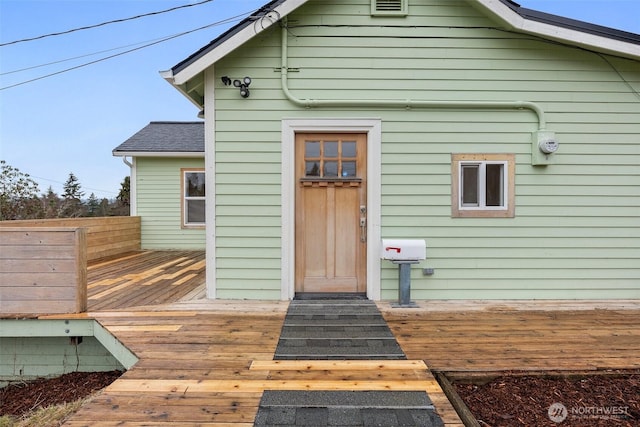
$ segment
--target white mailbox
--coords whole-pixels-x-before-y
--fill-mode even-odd
[[[426,241],[419,239],[382,239],[381,254],[381,258],[384,259],[394,261],[417,261],[426,259]]]

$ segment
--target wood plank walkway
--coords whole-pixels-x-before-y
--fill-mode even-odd
[[[69,427],[92,426],[252,426],[264,390],[426,390],[434,402],[435,407],[447,427],[462,427],[460,420],[431,374],[431,370],[475,373],[511,370],[579,371],[602,369],[640,369],[640,301],[588,303],[573,302],[485,303],[436,302],[422,303],[418,309],[396,309],[383,302],[378,305],[409,361],[273,361],[288,302],[213,301],[180,297],[170,283],[192,273],[181,273],[172,278],[167,277],[199,261],[175,262],[158,254],[133,254],[128,260],[138,263],[138,271],[131,265],[124,268],[116,262],[95,265],[91,273],[99,285],[91,287],[90,313],[62,317],[87,317],[97,319],[141,359],[136,365],[87,404],[64,425]],[[160,288],[150,297],[128,295],[140,289],[153,290],[157,285],[173,296],[163,296]],[[195,295],[199,285],[192,283],[193,289],[183,295]],[[126,281],[112,281],[119,276],[128,275]],[[117,289],[109,293],[109,283]]]
[[[273,361],[288,302],[217,302],[175,304],[168,309],[158,305],[145,310],[97,312],[74,316],[95,318],[141,359],[136,365],[87,404],[64,425],[72,427],[87,426],[170,426],[252,426],[264,390],[305,390],[426,391],[448,427],[463,427],[457,415],[423,361]],[[177,310],[181,306],[198,306],[198,310]]]

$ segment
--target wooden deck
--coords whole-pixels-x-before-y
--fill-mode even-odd
[[[169,257],[149,263],[139,262],[137,274],[131,265],[124,268],[115,261],[91,266],[90,275],[99,285],[91,286],[90,313],[67,317],[94,317],[115,335],[140,358],[139,363],[82,408],[65,426],[252,426],[263,390],[427,390],[446,425],[458,427],[462,424],[432,375],[430,370],[468,372],[515,370],[580,370],[640,368],[640,301],[588,303],[482,303],[438,302],[422,303],[419,309],[393,309],[387,302],[378,304],[409,360],[396,362],[372,361],[272,361],[288,302],[211,301],[186,298],[198,294],[198,285],[193,281],[191,291],[174,292],[172,299],[161,295],[173,291],[172,282],[193,273],[177,273],[200,261],[174,261]],[[127,276],[127,281],[107,282],[109,274]],[[198,254],[172,253],[180,258],[191,255],[197,260]],[[123,261],[140,261],[148,255],[129,258]],[[138,286],[146,289],[151,296],[138,292]],[[109,292],[108,283],[118,288]]]
[[[456,309],[454,304],[450,305],[450,311],[424,308],[412,311],[383,308],[385,318],[407,356],[413,359],[423,359],[433,371],[481,372],[513,370],[520,371],[586,371],[628,369],[640,369],[640,300],[635,301],[581,302],[549,302],[498,304],[488,305],[483,309],[463,304]],[[435,303],[436,307],[446,305]]]
[[[204,297],[205,275],[205,251],[138,251],[125,254],[117,257],[89,262],[87,269],[88,282],[87,289],[89,311],[116,309],[138,306],[144,306],[167,303],[185,299]]]

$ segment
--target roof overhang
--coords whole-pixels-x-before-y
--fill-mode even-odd
[[[482,10],[510,30],[538,36],[560,42],[574,45],[598,52],[640,60],[640,46],[637,35],[614,30],[548,14],[517,7],[510,7],[507,0],[468,0],[473,6]],[[624,34],[630,35],[628,42],[624,38]],[[598,33],[597,29],[609,30],[607,35],[605,30]],[[612,31],[621,37],[612,37]]]
[[[640,60],[640,36],[583,22],[522,8],[510,0],[466,0],[472,5],[485,13],[505,29],[537,36],[559,42],[573,45],[594,51],[636,60]],[[204,107],[204,71],[224,57],[309,1],[310,0],[272,0],[253,14],[168,71],[161,72],[161,76],[177,89],[199,108]]]
[[[160,157],[183,158],[204,158],[205,152],[158,152],[136,151],[113,151],[112,155],[116,157]]]
[[[277,0],[271,2],[254,14],[240,23],[194,56],[177,65],[170,70],[161,73],[164,78],[174,85],[182,85],[231,52],[271,26],[264,23],[273,24],[307,2],[309,0]],[[252,21],[257,23],[260,19],[260,25],[250,25]]]

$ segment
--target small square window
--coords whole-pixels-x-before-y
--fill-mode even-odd
[[[205,173],[201,170],[193,170],[183,169],[181,172],[182,178],[182,223],[183,227],[201,227],[205,225]]]
[[[515,213],[514,199],[515,181],[515,156],[511,154],[452,154],[452,217],[514,217]]]

